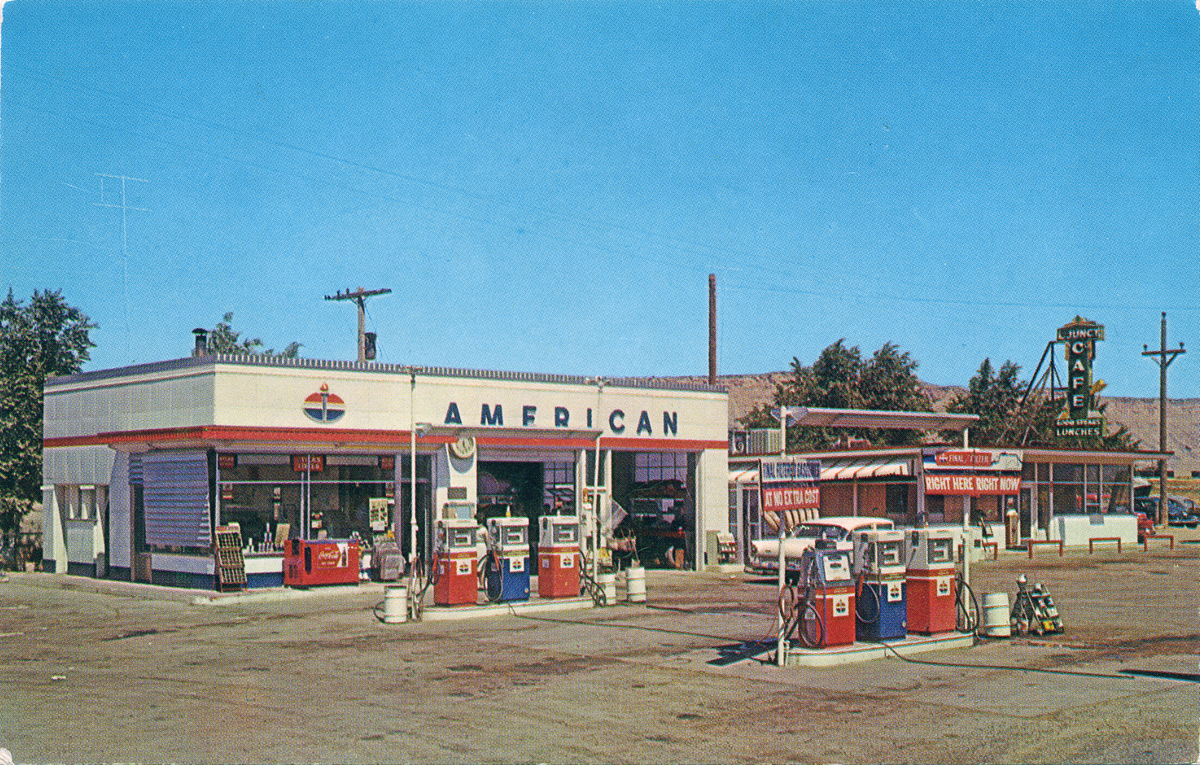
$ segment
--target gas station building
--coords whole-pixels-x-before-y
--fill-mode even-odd
[[[431,521],[448,501],[477,502],[479,519],[506,514],[529,517],[535,551],[538,516],[556,511],[577,512],[592,489],[598,456],[602,514],[615,503],[646,529],[672,527],[688,545],[691,568],[704,565],[711,531],[724,531],[727,524],[727,395],[724,388],[704,384],[614,379],[212,354],[50,379],[45,386],[43,494],[45,568],[49,571],[206,589],[214,587],[214,529],[236,521],[247,544],[246,571],[249,587],[282,585],[280,538],[365,538],[391,530],[407,559],[412,548],[414,495],[417,551],[429,554]]]

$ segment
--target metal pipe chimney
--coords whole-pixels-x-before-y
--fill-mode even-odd
[[[717,385],[717,338],[716,297],[716,274],[709,274],[709,366],[708,381],[710,385]]]

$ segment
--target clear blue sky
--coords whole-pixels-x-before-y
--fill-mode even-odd
[[[65,2],[17,0],[4,4],[0,40],[0,233],[4,283],[23,299],[35,289],[57,289],[99,323],[89,370],[186,356],[194,326],[211,327],[231,310],[235,327],[277,348],[298,340],[307,358],[354,358],[353,305],[322,300],[339,289],[391,287],[393,294],[368,301],[368,328],[379,333],[380,362],[615,376],[702,374],[707,372],[707,276],[718,276],[720,373],[780,371],[843,337],[869,354],[890,340],[919,360],[922,379],[964,385],[985,357],[1016,361],[1029,376],[1055,330],[1078,314],[1107,326],[1094,367],[1110,395],[1158,396],[1158,368],[1141,346],[1158,347],[1160,311],[1169,312],[1169,345],[1190,351],[1171,366],[1171,397],[1200,397],[1200,13],[1192,0],[1089,3],[609,2]],[[99,175],[128,176],[123,240],[121,202],[120,181]]]

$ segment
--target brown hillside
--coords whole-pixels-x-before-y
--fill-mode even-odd
[[[1174,471],[1176,476],[1185,478],[1200,470],[1200,399],[1168,399],[1168,420],[1167,449],[1176,455],[1167,464],[1168,471]],[[1112,427],[1125,425],[1145,450],[1157,450],[1159,442],[1159,406],[1157,398],[1099,397],[1098,402],[1107,405],[1106,416]],[[776,386],[790,377],[786,371],[769,373],[719,376],[718,383],[726,387],[729,394],[729,423],[732,428],[755,407],[773,400]],[[933,400],[935,410],[942,412],[953,395],[964,390],[961,386],[942,386],[921,382]],[[686,376],[667,379],[697,383],[707,382],[707,376]]]

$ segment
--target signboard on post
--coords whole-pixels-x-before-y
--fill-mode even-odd
[[[1104,419],[1094,408],[1094,392],[1092,376],[1092,366],[1095,356],[1095,343],[1104,339],[1104,326],[1077,316],[1074,321],[1057,330],[1056,341],[1064,343],[1067,366],[1067,408],[1055,423],[1055,437],[1101,437],[1105,435]]]
[[[760,465],[761,507],[763,513],[778,513],[796,510],[820,509],[820,495],[818,483],[820,475],[820,461],[792,457],[762,459]]]

